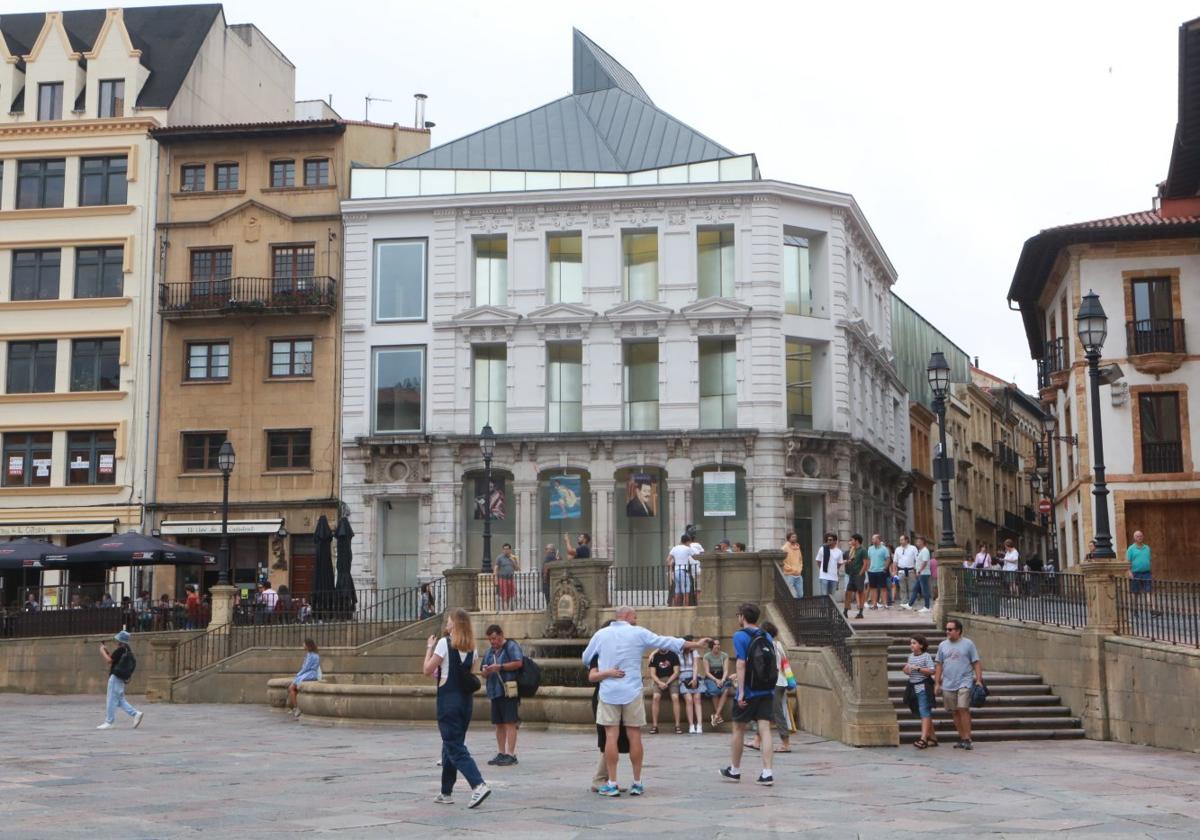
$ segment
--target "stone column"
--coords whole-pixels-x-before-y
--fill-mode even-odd
[[[212,609],[210,623],[208,628],[210,631],[232,626],[234,600],[238,590],[235,586],[225,585],[217,585],[209,589],[212,600]]]
[[[151,640],[151,665],[146,684],[146,697],[149,702],[171,701],[171,685],[176,674],[175,653],[180,639],[170,638],[155,638]]]
[[[956,546],[936,549],[938,569],[937,580],[937,597],[933,611],[933,620],[939,628],[950,614],[964,612],[967,606],[965,589],[960,586],[961,577],[953,572],[954,569],[962,569],[964,554],[962,549]]]
[[[771,597],[763,588],[764,555],[770,555],[769,560],[773,563],[776,556],[783,556],[781,551],[767,552],[721,553],[706,553],[698,556],[702,566],[701,587],[696,616],[698,632],[728,638],[738,629],[736,616],[738,605],[747,602],[759,604]]]
[[[899,746],[899,733],[896,712],[888,694],[887,654],[891,639],[885,635],[856,635],[846,640],[852,662],[852,697],[844,707],[844,742],[853,746]]]
[[[1116,578],[1127,576],[1128,563],[1114,559],[1085,561],[1081,566],[1084,582],[1087,611],[1087,624],[1083,630],[1080,654],[1085,677],[1084,706],[1080,713],[1087,737],[1098,740],[1109,740],[1111,733],[1104,646],[1106,637],[1115,634],[1119,625],[1116,601]]]
[[[756,553],[759,557],[760,573],[759,593],[754,603],[764,603],[775,599],[775,587],[776,567],[781,565],[786,556],[783,551],[776,549],[757,551]],[[808,562],[810,549],[805,549],[804,553],[806,562]]]
[[[477,568],[453,568],[447,570],[443,573],[446,584],[446,609],[462,608],[472,612],[478,610],[477,591],[477,580],[480,574]]]

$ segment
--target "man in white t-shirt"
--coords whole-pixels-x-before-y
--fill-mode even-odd
[[[899,600],[907,599],[911,593],[918,552],[917,548],[911,544],[907,534],[901,534],[898,539],[898,544],[893,557],[896,568],[896,573],[900,580],[900,584],[903,594],[897,593]]]
[[[837,544],[837,535],[831,532],[825,534],[825,540],[823,545],[817,549],[815,557],[822,594],[833,596],[836,592],[839,579],[839,570],[843,562],[843,553]]]
[[[672,602],[674,606],[687,606],[696,604],[699,591],[701,565],[692,549],[693,540],[685,533],[677,545],[671,549],[666,558],[666,563],[673,593]]]

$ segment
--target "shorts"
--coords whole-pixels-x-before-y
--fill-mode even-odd
[[[499,597],[504,600],[509,600],[515,597],[516,593],[515,578],[497,578],[497,585]]]
[[[520,722],[519,713],[520,698],[491,698],[491,724],[514,724]]]
[[[862,575],[858,574],[859,575],[847,575],[846,592],[860,592],[864,591],[864,583]]]
[[[881,589],[887,587],[889,579],[888,575],[885,570],[880,572],[868,572],[868,582],[870,588]]]
[[[1151,572],[1132,572],[1133,581],[1131,581],[1130,588],[1131,593],[1150,593],[1152,585],[1151,576]]]
[[[682,695],[702,695],[705,691],[705,680],[697,680],[697,685],[694,689],[689,685],[687,679],[682,675],[679,681],[679,693]]]
[[[951,691],[943,690],[943,701],[945,709],[952,712],[958,709],[969,710],[972,687],[966,687]]]
[[[602,700],[598,701],[596,716],[596,724],[602,726],[614,726],[623,725],[627,727],[640,727],[645,725],[646,721],[644,699],[640,696],[629,703],[621,705],[608,704]]]
[[[717,680],[710,678],[705,678],[703,685],[703,695],[709,697],[719,697],[723,692],[732,688],[732,681],[728,680]]]
[[[928,691],[921,690],[916,692],[919,717],[923,719],[932,717],[932,699]]]
[[[668,687],[669,693],[672,695],[678,696],[680,692],[679,681],[675,680],[670,683]],[[661,697],[665,690],[661,688],[655,682],[652,687],[653,697]]]
[[[758,721],[771,721],[774,716],[774,690],[770,693],[748,699],[744,707],[735,700],[733,707],[733,720],[738,723],[748,723]]]

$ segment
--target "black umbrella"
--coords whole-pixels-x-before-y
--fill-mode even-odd
[[[325,515],[319,518],[314,534],[314,538],[316,546],[314,593],[327,593],[332,591],[335,587],[332,553],[333,532]]]
[[[46,553],[43,562],[46,567],[63,568],[97,566],[105,567],[147,565],[216,565],[216,559],[212,554],[196,549],[186,547],[134,532],[126,532],[101,538],[67,548],[53,547],[53,553]]]
[[[45,555],[61,551],[61,547],[46,541],[24,537],[0,544],[0,570],[11,570],[31,568],[39,569],[43,567],[42,559]]]
[[[354,532],[346,516],[341,516],[334,534],[337,542],[337,561],[336,565],[337,575],[336,587],[340,607],[348,611],[353,610],[357,601],[354,584],[351,574],[351,570],[353,554],[352,549],[352,540]]]

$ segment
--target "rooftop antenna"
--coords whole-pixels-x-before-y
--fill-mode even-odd
[[[368,95],[363,99],[365,100],[364,115],[364,121],[369,121],[369,109],[372,102],[390,102],[393,100],[375,97]]]

